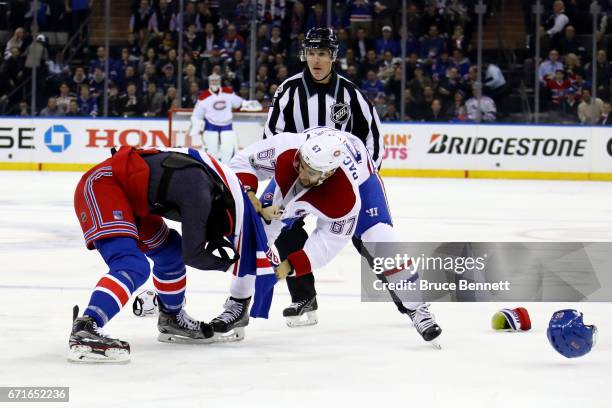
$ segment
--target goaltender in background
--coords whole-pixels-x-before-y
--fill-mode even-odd
[[[458,284],[455,282],[430,282],[424,279],[417,281],[402,280],[398,282],[383,282],[377,279],[373,283],[374,290],[381,291],[387,290],[394,291],[481,291],[510,291],[510,282],[507,280],[495,282],[472,282],[465,279],[458,280]]]

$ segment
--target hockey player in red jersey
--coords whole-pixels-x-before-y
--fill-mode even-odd
[[[76,214],[80,222],[88,249],[98,249],[110,271],[98,281],[82,317],[78,317],[78,306],[74,310],[68,360],[79,362],[128,362],[130,349],[127,342],[109,337],[99,330],[118,313],[137,289],[146,282],[151,272],[147,257],[153,261],[153,281],[159,296],[158,341],[170,342],[209,343],[215,340],[214,324],[208,324],[192,318],[184,311],[183,304],[186,282],[186,265],[203,270],[228,270],[240,257],[253,275],[260,270],[268,291],[275,282],[271,261],[256,254],[267,252],[267,242],[259,219],[234,174],[226,167],[210,156],[193,150],[173,151],[145,150],[123,147],[111,157],[86,173],[77,186],[74,201]],[[250,301],[250,297],[240,300],[238,314],[242,322],[248,321],[247,311]],[[182,236],[176,231],[167,227],[162,217],[182,223]],[[252,244],[237,251],[235,243],[249,239]]]

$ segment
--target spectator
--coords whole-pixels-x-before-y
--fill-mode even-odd
[[[413,95],[410,89],[405,89],[404,93],[405,105],[404,110],[405,116],[404,120],[418,121],[422,120],[424,116],[424,112],[422,112],[420,107],[413,97]],[[397,102],[400,103],[399,99]]]
[[[76,92],[77,91],[81,92],[80,91],[80,87],[81,85],[86,83],[87,81],[87,77],[86,77],[84,68],[79,66],[75,68],[75,73],[71,81],[71,89]]]
[[[218,24],[218,18],[212,10],[212,6],[215,1],[207,1],[209,2],[202,1],[197,2],[197,14],[200,21],[200,31],[207,23]]]
[[[437,92],[442,100],[444,105],[450,104],[454,99],[455,93],[459,91],[465,92],[457,67],[450,67],[447,71],[445,77],[439,82]]]
[[[96,117],[98,114],[98,106],[95,96],[91,95],[89,85],[84,83],[80,87],[80,91],[79,95],[76,100],[80,111],[83,116],[89,116]]]
[[[16,28],[12,37],[8,41],[5,48],[4,57],[5,60],[11,57],[11,48],[17,48],[21,52],[23,51],[24,43],[24,29],[20,27]]]
[[[248,34],[250,30],[250,22],[252,18],[254,11],[252,0],[240,0],[234,9],[233,16],[232,20],[236,26],[239,33],[245,38]]]
[[[427,29],[428,31],[431,30],[431,26],[435,25],[438,29],[446,26],[446,23],[443,14],[439,13],[438,9],[436,7],[435,0],[426,0],[424,12],[421,18],[423,32],[421,33],[421,37],[426,37],[424,30]]]
[[[362,82],[361,89],[368,99],[373,103],[375,99],[381,95],[384,96],[384,86],[381,81],[377,78],[376,73],[372,70],[367,71],[367,79]]]
[[[422,103],[424,92],[425,87],[432,87],[433,84],[430,78],[425,76],[422,65],[418,63],[414,70],[414,77],[407,85],[408,88],[410,88],[411,92],[417,103]]]
[[[235,78],[236,87],[237,89],[240,84],[249,79],[249,63],[244,59],[242,51],[236,50],[234,53],[233,58],[229,59],[226,63],[226,65],[229,69],[234,74]]]
[[[471,63],[468,57],[466,57],[463,51],[458,49],[453,50],[453,55],[452,60],[454,64],[458,69],[461,77],[465,77],[468,73],[471,66]]]
[[[346,74],[346,78],[352,82],[353,83],[359,83],[361,78],[360,76],[356,65],[352,64],[347,67]]]
[[[163,100],[162,107],[162,116],[168,116],[170,110],[176,108],[180,108],[180,101],[177,96],[177,89],[174,87],[169,87],[166,92],[166,94]]]
[[[610,65],[607,59],[607,54],[605,50],[601,49],[597,51],[596,62],[596,68],[597,92],[603,92],[608,83],[611,78],[611,74]],[[590,61],[584,67],[586,73],[586,77],[591,83],[593,82],[592,71],[592,65]]]
[[[565,26],[569,23],[569,19],[565,13],[565,9],[563,1],[558,0],[553,3],[553,14],[549,16],[540,28],[542,35],[548,36],[543,39],[548,41],[544,43],[550,44],[553,47],[558,47],[560,38]]]
[[[108,117],[117,117],[121,116],[120,109],[120,102],[119,89],[117,84],[114,83],[109,85],[108,108]]]
[[[370,32],[373,15],[373,7],[368,0],[347,0],[347,12],[350,24],[350,29],[353,34],[360,28],[365,29],[366,33]]]
[[[96,58],[91,61],[90,66],[90,72],[94,72],[96,67],[100,67],[104,72],[108,58],[109,72],[109,79],[115,81],[119,75],[119,73],[116,61],[108,57],[108,54],[106,48],[101,46],[96,49]]]
[[[46,107],[42,109],[39,115],[43,117],[46,117],[61,116],[65,113],[63,109],[59,106],[58,106],[56,98],[52,97],[50,97],[49,99],[48,97],[48,102]]]
[[[369,50],[374,49],[375,44],[372,40],[367,37],[367,32],[365,28],[362,27],[357,29],[354,42],[352,43],[351,47],[355,52],[355,56],[358,61],[362,62],[366,60],[366,57]]]
[[[17,47],[13,47],[10,51],[11,53],[10,57],[4,61],[0,70],[1,74],[7,76],[9,80],[11,87],[15,87],[19,85],[24,75],[23,68],[24,70],[24,61],[20,56],[20,52]]]
[[[185,3],[185,9],[182,15],[183,27],[187,27],[193,23],[196,27],[197,31],[202,31],[202,26],[199,15],[196,11],[196,7],[194,2],[189,1]]]
[[[132,83],[127,85],[127,93],[120,97],[118,102],[120,114],[124,117],[136,117],[142,115],[142,106],[141,101],[136,92],[137,90],[135,84]]]
[[[465,122],[467,119],[467,109],[464,102],[464,91],[458,90],[454,95],[452,104],[449,107],[446,112],[447,116],[451,122]]]
[[[349,17],[347,11],[342,2],[336,1],[335,4],[332,17],[332,26],[338,31],[342,30],[346,31],[350,25]]]
[[[578,106],[578,116],[581,124],[592,124],[597,122],[601,116],[603,111],[603,102],[600,98],[596,98],[594,102],[593,100],[591,90],[585,87],[582,91],[582,101]],[[595,106],[595,111],[593,114],[593,103]],[[593,118],[598,118],[594,120]]]
[[[174,12],[168,4],[168,0],[159,0],[158,8],[155,12],[155,18],[157,21],[157,27],[160,32],[172,32],[176,30],[176,16]]]
[[[400,60],[394,58],[391,51],[384,51],[383,59],[380,64],[378,72],[378,76],[380,80],[386,83],[393,75],[396,69],[399,65]]]
[[[65,112],[69,112],[69,106],[71,101],[76,100],[76,95],[70,92],[70,89],[67,83],[61,83],[59,87],[59,94],[55,97],[57,105],[61,109]]]
[[[375,0],[374,3],[374,12],[373,17],[374,32],[378,32],[381,28],[381,27],[388,26],[394,27],[394,22],[398,19],[397,18],[401,13],[401,1],[397,0]]]
[[[130,19],[130,32],[138,34],[142,38],[147,38],[147,32],[158,32],[157,21],[155,11],[149,3],[149,0],[140,0],[140,7],[131,14]]]
[[[455,25],[453,33],[449,41],[449,50],[452,52],[456,50],[459,50],[464,53],[471,51],[471,47],[469,39],[465,34],[463,26],[459,25]]]
[[[423,119],[426,119],[429,111],[434,100],[434,94],[432,86],[425,86],[423,89],[422,97],[419,101],[417,98],[417,102],[419,106],[419,109],[423,116]]]
[[[449,57],[449,52],[443,51],[437,61],[434,62],[431,67],[431,73],[432,79],[436,82],[443,78],[446,74],[448,69],[454,65],[453,61]]]
[[[377,54],[382,57],[385,51],[390,51],[394,57],[399,57],[401,53],[400,46],[397,40],[393,39],[393,35],[391,26],[387,25],[382,27],[382,38],[379,38],[376,42],[375,49]]]
[[[422,20],[421,16],[419,14],[418,9],[416,4],[411,1],[408,5],[406,13],[407,13],[406,24],[407,31],[415,38],[420,38],[424,34]]]
[[[393,122],[400,121],[400,116],[396,109],[395,104],[388,100],[386,104],[386,111],[383,116],[382,114],[381,120],[384,122]]]
[[[91,7],[93,4],[93,0],[65,0],[65,11],[71,15],[71,23],[70,38],[78,31],[82,24],[86,24],[81,32],[81,38],[85,43],[86,48],[89,42],[89,28],[88,24]]]
[[[257,0],[257,10],[258,21],[266,25],[280,24],[285,17],[286,9],[286,0]]]
[[[484,65],[484,88],[486,93],[494,99],[495,103],[499,106],[501,101],[505,95],[507,90],[506,80],[501,69],[497,65],[490,63]]]
[[[377,56],[374,50],[371,49],[367,52],[365,61],[362,61],[360,65],[360,71],[359,76],[362,78],[366,77],[368,71],[372,70],[377,73],[380,65],[378,61]]]
[[[584,72],[583,68],[579,65],[579,60],[576,54],[570,53],[565,55],[564,62],[564,69],[566,73],[567,78],[573,81],[577,73],[581,73],[584,78]]]
[[[219,45],[219,42],[214,32],[214,26],[210,23],[205,24],[204,32],[202,38],[202,49],[203,57],[206,58],[210,57],[212,54],[214,44],[215,45]]]
[[[601,115],[597,123],[599,125],[612,126],[612,116],[610,113],[612,110],[612,104],[609,102],[604,102],[603,107]]]
[[[564,70],[564,65],[559,59],[559,54],[556,49],[552,49],[549,53],[549,58],[541,63],[539,70],[539,77],[541,85],[545,85],[548,80],[554,78],[556,70]]]
[[[557,70],[554,79],[549,79],[546,83],[546,88],[550,91],[551,95],[551,103],[550,107],[554,110],[559,110],[562,106],[563,101],[566,97],[571,84],[569,79],[565,78],[565,72],[562,70]]]
[[[319,3],[312,6],[307,18],[306,21],[305,31],[309,30],[316,27],[327,27],[327,22],[326,24],[327,18],[325,14],[324,15],[323,6]]]
[[[425,119],[426,122],[447,122],[448,118],[445,113],[442,109],[442,102],[438,99],[433,99],[427,113],[426,112]]]
[[[571,25],[567,25],[564,30],[564,34],[559,40],[559,50],[562,55],[565,55],[571,53],[584,57],[586,54],[586,49],[576,37],[576,32],[575,27]]]
[[[201,33],[197,32],[196,24],[190,24],[187,29],[184,33],[184,39],[183,43],[186,51],[191,53],[195,58],[199,58],[200,54],[203,54],[205,51],[203,47],[204,42],[202,38]]]
[[[136,37],[133,32],[128,34],[127,43],[127,47],[129,51],[130,55],[136,58],[140,58],[142,53],[141,48]]]
[[[65,113],[64,116],[71,117],[81,117],[83,116],[78,106],[78,104],[76,100],[70,100],[68,109]]]
[[[271,36],[267,43],[267,47],[269,48],[271,53],[276,54],[281,54],[286,55],[286,47],[284,42],[281,36],[281,30],[279,26],[274,26],[271,30]]]
[[[239,50],[243,52],[245,51],[245,45],[244,40],[237,32],[236,25],[230,24],[227,28],[226,34],[222,42],[222,48],[228,53],[232,55],[234,51]]]
[[[90,90],[95,98],[98,99],[98,104],[100,104],[102,97],[104,93],[104,88],[105,76],[103,70],[99,67],[97,67],[88,83]]]
[[[193,108],[199,99],[200,88],[196,82],[188,82],[189,85],[188,90],[188,94],[182,97],[182,108]],[[248,88],[247,93],[248,95]]]
[[[467,117],[469,121],[475,121],[490,122],[495,122],[497,110],[494,101],[490,97],[483,95],[478,86],[474,86],[472,90],[474,96],[469,99],[466,102]]]
[[[442,52],[446,50],[446,42],[444,38],[440,36],[439,29],[437,25],[431,25],[429,28],[428,35],[423,37],[421,40],[421,52],[420,57],[426,60],[436,61],[439,56]]]
[[[160,89],[165,93],[169,87],[177,87],[177,78],[175,74],[175,69],[173,64],[167,63],[162,69],[163,74],[159,81]],[[148,90],[148,84],[147,87]]]
[[[153,82],[149,82],[147,92],[142,99],[142,105],[143,113],[144,117],[154,117],[161,116],[163,100],[164,98],[162,94],[158,92],[156,84]]]

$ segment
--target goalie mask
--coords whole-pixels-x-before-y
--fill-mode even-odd
[[[332,28],[323,28],[319,27],[317,28],[313,28],[308,31],[302,43],[302,49],[300,53],[300,60],[305,63],[306,59],[306,51],[309,49],[328,49],[333,63],[336,59],[339,45],[339,42]]]
[[[211,74],[208,78],[208,82],[209,90],[216,93],[218,91],[221,86],[221,78],[219,75],[215,74]]]

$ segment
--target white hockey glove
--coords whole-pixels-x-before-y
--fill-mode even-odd
[[[254,112],[261,111],[263,108],[260,102],[256,100],[246,100],[242,102],[240,110],[242,111],[249,112]]]
[[[134,300],[132,307],[134,315],[139,317],[154,316],[158,314],[158,298],[157,294],[154,290],[150,289],[146,289],[137,294]]]

